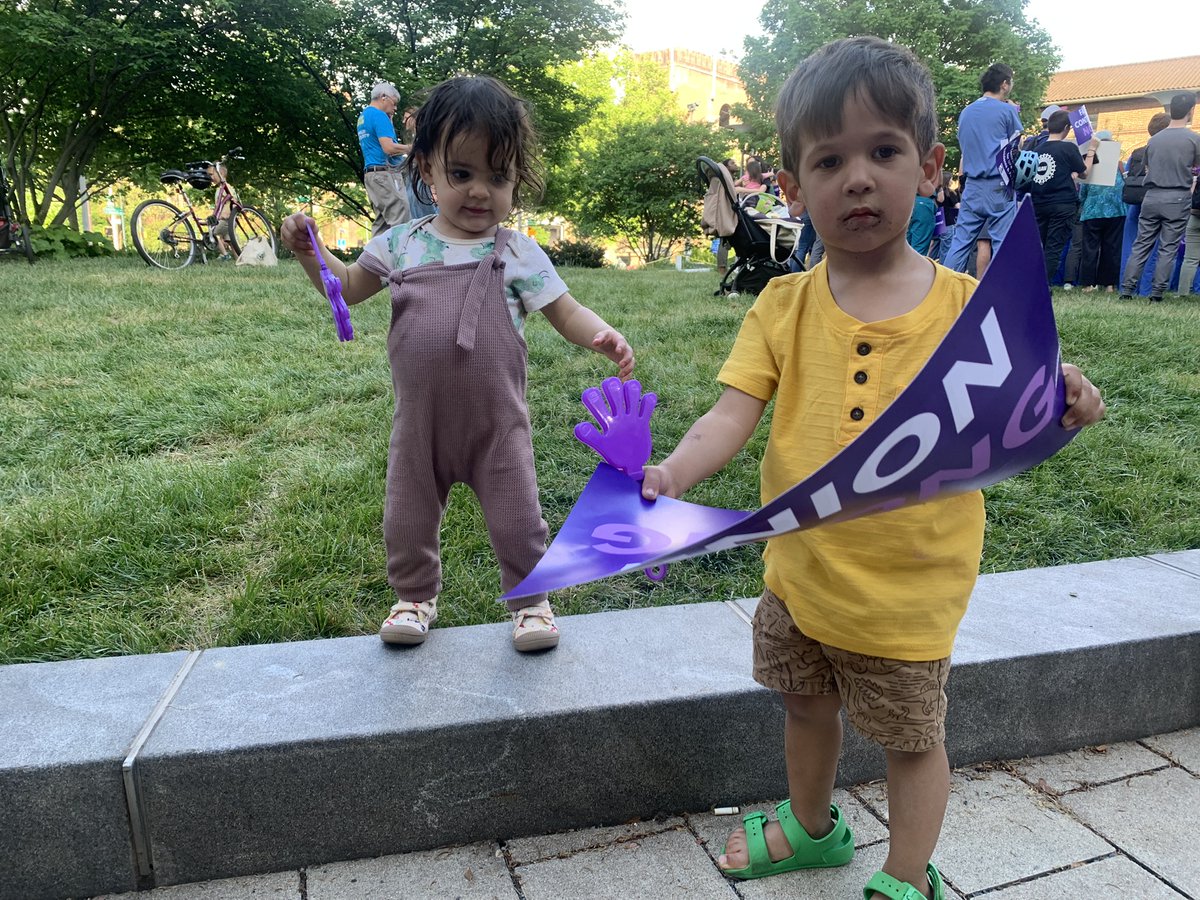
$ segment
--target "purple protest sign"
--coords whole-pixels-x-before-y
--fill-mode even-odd
[[[790,532],[989,486],[1039,464],[1067,444],[1079,432],[1061,428],[1065,402],[1056,325],[1043,267],[1028,262],[1040,258],[1041,246],[1030,200],[1026,199],[984,278],[952,328],[910,385],[860,436],[809,477],[752,514],[714,509],[662,498],[653,503],[641,500],[639,483],[606,466],[600,466],[541,562],[520,584],[501,599],[513,599],[739,546]]]
[[[940,237],[946,232],[946,227],[944,209],[943,205],[938,205],[935,212],[935,222],[933,234],[934,237]]]
[[[1084,105],[1081,105],[1075,112],[1070,114],[1070,122],[1074,132],[1076,141],[1078,145],[1082,146],[1088,143],[1093,137],[1093,130],[1089,115]]]
[[[1021,132],[1015,132],[1010,138],[1000,144],[994,157],[994,161],[1001,181],[1010,197],[1015,196],[1017,185],[1016,161],[1018,157],[1021,138]]]
[[[747,517],[747,512],[708,507],[663,497],[651,502],[641,498],[641,483],[605,463],[600,463],[547,552],[533,572],[502,599],[510,599],[580,584],[645,567],[641,562],[685,547]]]

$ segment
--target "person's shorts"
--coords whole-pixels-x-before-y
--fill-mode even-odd
[[[850,723],[865,737],[886,749],[913,752],[929,750],[944,742],[947,699],[944,690],[950,667],[950,657],[931,661],[906,661],[869,656],[824,645],[803,634],[795,624],[783,601],[767,588],[759,602],[753,622],[753,677],[758,683],[778,692],[813,696],[839,693]]]
[[[227,239],[231,238],[232,215],[223,219],[219,220],[212,230],[213,236]]]

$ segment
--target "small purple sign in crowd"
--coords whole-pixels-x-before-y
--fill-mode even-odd
[[[1075,135],[1076,143],[1081,146],[1087,144],[1093,137],[1093,129],[1090,118],[1085,106],[1081,105],[1075,112],[1070,114],[1070,122]]]
[[[986,274],[960,316],[913,382],[861,435],[812,475],[755,512],[716,509],[662,497],[652,503],[641,498],[641,481],[606,464],[600,464],[537,568],[501,599],[514,599],[765,540],[774,536],[985,487],[1033,467],[1056,453],[1078,433],[1061,427],[1065,404],[1056,322],[1041,260],[1042,250],[1030,200],[1026,199]],[[801,423],[774,423],[773,427],[801,427]]]

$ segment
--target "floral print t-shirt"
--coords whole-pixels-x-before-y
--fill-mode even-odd
[[[495,237],[478,240],[455,239],[442,234],[433,225],[433,215],[396,226],[369,241],[362,255],[375,257],[364,266],[372,272],[404,270],[431,263],[452,265],[481,260],[493,251]],[[523,334],[525,317],[563,296],[567,289],[543,249],[527,235],[514,231],[503,251],[505,293],[511,320],[518,333]],[[387,277],[383,276],[380,281],[387,286]]]

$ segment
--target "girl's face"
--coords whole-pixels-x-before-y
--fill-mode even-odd
[[[421,177],[432,189],[439,209],[434,225],[447,236],[467,240],[492,236],[512,211],[515,186],[515,170],[510,166],[505,172],[492,169],[486,140],[479,134],[468,134],[452,140],[447,147],[444,160],[439,153],[433,159],[423,158],[418,161]]]

